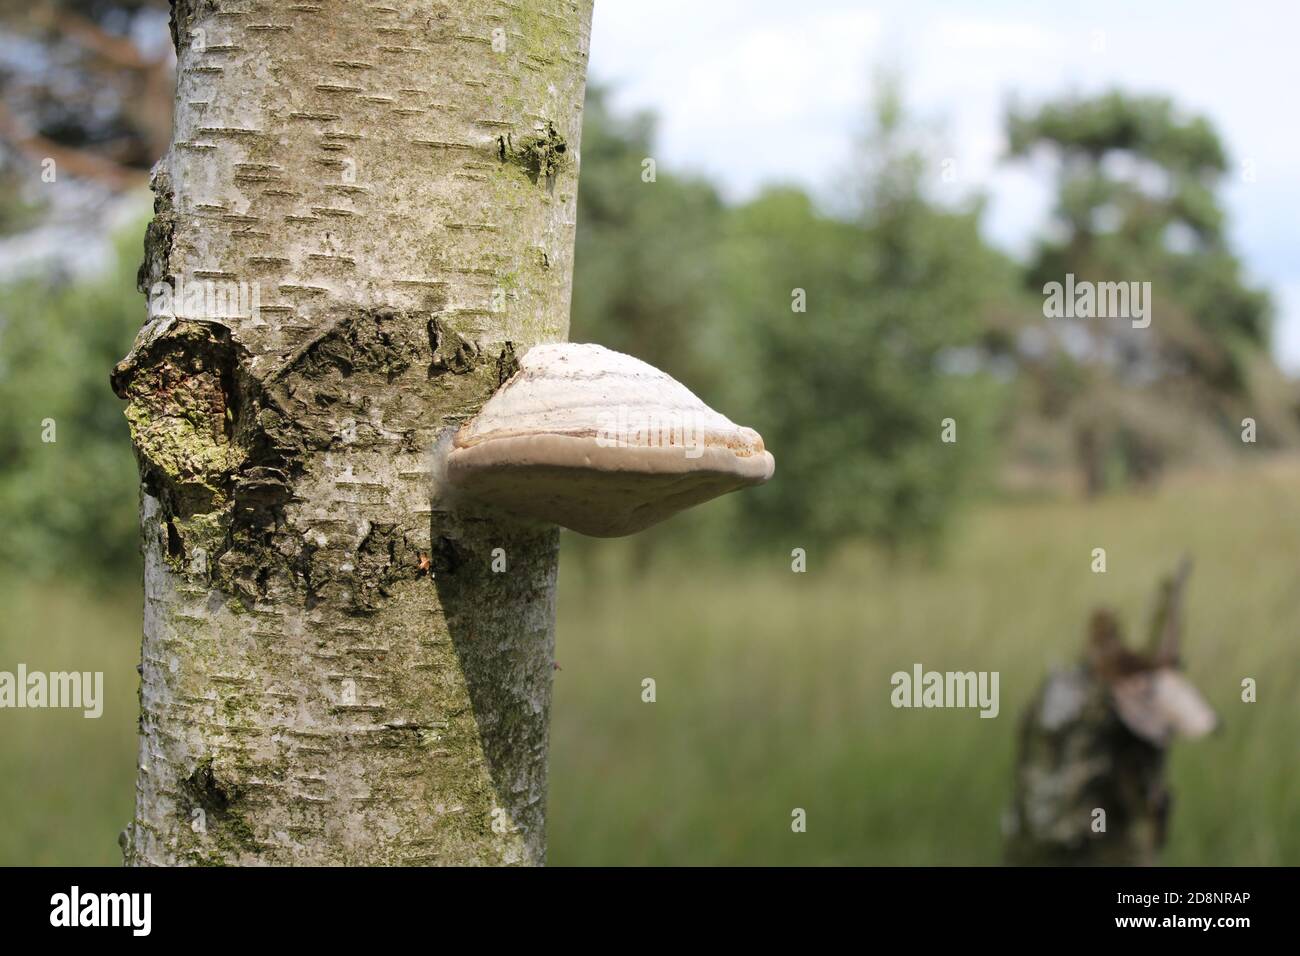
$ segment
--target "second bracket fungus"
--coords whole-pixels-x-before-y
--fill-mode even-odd
[[[536,346],[523,355],[518,370],[455,435],[446,462],[446,480],[459,494],[526,519],[555,524],[592,536],[613,537],[635,533],[682,510],[731,491],[765,482],[773,474],[774,460],[756,431],[737,425],[711,408],[669,375],[635,358],[592,344],[562,343]]]

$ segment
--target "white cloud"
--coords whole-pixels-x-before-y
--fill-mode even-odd
[[[975,50],[986,53],[997,52],[1039,53],[1059,45],[1059,38],[1053,32],[1032,24],[1017,21],[944,17],[937,20],[936,29],[940,44],[950,49]]]

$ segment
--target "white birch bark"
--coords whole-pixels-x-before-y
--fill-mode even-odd
[[[592,0],[313,0],[180,0],[172,12],[179,59],[173,143],[155,172],[156,216],[147,236],[142,289],[163,282],[196,282],[247,282],[258,306],[151,319],[114,375],[141,464],[145,602],[137,808],[123,839],[128,864],[490,864],[543,862],[547,732],[553,665],[557,533],[442,511],[429,497],[430,453],[438,433],[473,416],[525,348],[567,337],[580,129]]]

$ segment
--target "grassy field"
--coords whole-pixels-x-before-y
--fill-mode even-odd
[[[140,629],[139,598],[133,593],[93,596],[73,582],[65,588],[48,585],[24,587],[9,581],[0,590],[0,670],[13,672],[21,661],[31,671],[103,671],[105,705],[100,719],[86,719],[79,710],[0,710],[0,865],[121,865],[117,835],[131,818],[134,795],[135,740]]]
[[[1185,651],[1190,673],[1226,721],[1221,734],[1174,748],[1171,771],[1175,800],[1168,862],[1176,864],[1300,864],[1300,561],[1300,509],[1295,506],[1300,467],[1276,464],[1250,472],[1170,480],[1157,495],[1128,494],[1095,503],[1049,502],[988,505],[968,516],[939,565],[891,567],[867,550],[809,554],[806,574],[790,572],[790,542],[732,564],[674,549],[637,573],[627,543],[588,543],[562,567],[549,817],[552,864],[990,864],[1000,861],[999,818],[1008,797],[1016,720],[1048,667],[1077,657],[1087,612],[1099,602],[1117,607],[1132,633],[1142,630],[1158,578],[1185,549],[1195,557]],[[117,832],[129,817],[132,795],[138,618],[133,595],[91,598],[78,588],[24,587],[0,586],[0,669],[88,668],[107,671],[108,707],[98,722],[67,713],[0,713],[0,863],[115,863]],[[889,705],[890,675],[917,662],[936,670],[999,670],[1002,713],[991,721],[971,711],[895,710]],[[1241,678],[1258,680],[1259,702],[1240,702]],[[1089,571],[1094,547],[1107,548],[1108,573]],[[791,833],[791,810],[807,810],[807,833]],[[642,679],[656,680],[657,702],[642,703]]]

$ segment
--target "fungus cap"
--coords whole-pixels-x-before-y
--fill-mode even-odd
[[[562,526],[591,536],[612,537],[634,533],[693,505],[770,478],[775,464],[756,431],[737,425],[710,408],[678,381],[644,362],[597,345],[562,343],[536,346],[522,356],[519,369],[456,434],[446,462],[446,481],[461,493],[515,515]]]

